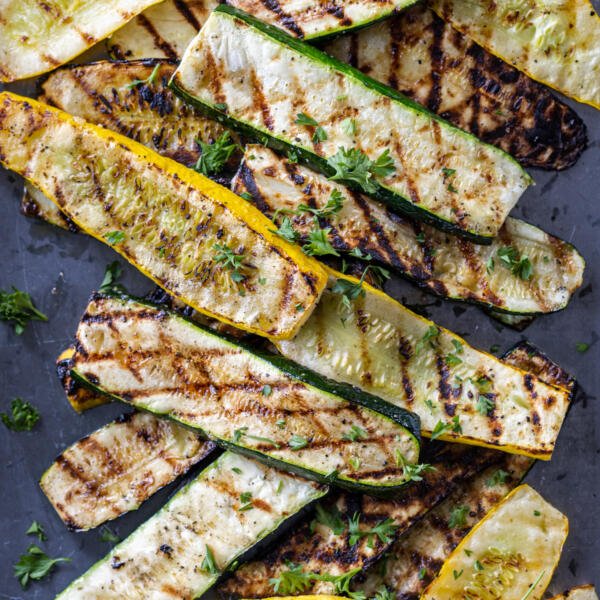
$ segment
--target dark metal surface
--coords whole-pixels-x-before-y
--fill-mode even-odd
[[[103,406],[80,416],[74,413],[65,399],[54,371],[55,358],[69,343],[90,292],[100,284],[106,265],[117,257],[111,249],[84,235],[74,235],[19,215],[17,206],[23,183],[12,175],[0,170],[0,199],[4,208],[0,226],[2,254],[0,289],[14,285],[30,293],[39,307],[49,316],[49,323],[33,323],[22,336],[16,336],[10,326],[0,323],[0,411],[8,410],[11,398],[18,396],[37,405],[43,418],[32,432],[14,433],[0,425],[0,453],[2,464],[0,499],[2,558],[0,566],[0,598],[50,599],[106,552],[111,545],[100,541],[98,530],[85,533],[68,532],[39,489],[38,479],[54,458],[66,446],[124,411],[119,405]],[[576,376],[581,387],[561,433],[552,462],[536,464],[526,480],[570,517],[570,533],[551,591],[556,593],[572,585],[591,582],[600,587],[599,455],[600,451],[598,398],[600,349],[600,315],[597,309],[600,286],[600,111],[569,102],[588,125],[590,145],[576,166],[560,174],[531,170],[538,185],[528,191],[513,213],[575,244],[588,261],[584,284],[565,311],[540,318],[522,334],[500,326],[475,307],[441,302],[398,280],[388,284],[388,292],[410,304],[422,304],[435,321],[459,333],[477,347],[488,349],[496,343],[503,351],[525,336]],[[68,556],[72,562],[59,565],[51,577],[22,590],[13,575],[13,565],[31,543],[38,543],[51,556]],[[174,486],[158,494],[143,507],[111,524],[111,529],[123,537],[161,506]],[[133,291],[141,294],[153,286],[131,267],[125,268],[124,283]],[[34,519],[44,524],[49,540],[42,543],[24,533]],[[592,344],[586,353],[577,352],[577,342]]]

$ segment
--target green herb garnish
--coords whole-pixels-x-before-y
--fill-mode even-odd
[[[18,579],[22,587],[25,589],[31,580],[40,580],[48,575],[57,563],[70,561],[70,558],[50,558],[45,552],[35,545],[30,545],[25,554],[21,555],[18,561],[14,566],[14,574]]]
[[[237,283],[245,280],[246,276],[242,271],[243,268],[244,254],[237,254],[225,244],[215,244],[213,247],[217,252],[214,257],[215,262],[221,265],[222,267],[230,272],[231,280]]]
[[[366,439],[368,436],[366,431],[360,427],[352,424],[350,431],[346,433],[342,436],[344,440],[355,442],[362,439]]]
[[[331,530],[334,535],[341,535],[345,529],[345,525],[343,521],[341,513],[335,505],[326,510],[319,502],[316,506],[315,517],[311,525],[311,529],[314,529],[313,524],[318,523],[323,525]]]
[[[309,441],[305,438],[296,434],[293,434],[288,443],[289,447],[294,451],[297,451],[308,446]]]
[[[334,170],[334,174],[329,179],[357,184],[361,189],[367,193],[374,193],[378,189],[376,184],[373,181],[373,177],[386,177],[395,172],[395,165],[387,149],[373,162],[365,153],[358,149],[354,148],[347,149],[341,146],[336,153],[327,160],[328,165]]]
[[[34,520],[26,532],[26,535],[36,535],[40,541],[44,541],[48,538],[42,526],[38,521]]]
[[[448,523],[449,527],[454,528],[464,528],[466,525],[466,517],[469,512],[469,508],[466,504],[455,508],[451,511],[450,516]]]
[[[238,147],[236,143],[231,142],[230,133],[226,131],[218,138],[212,144],[208,144],[200,140],[197,140],[201,150],[201,154],[193,168],[196,171],[208,176],[216,174],[220,172],[229,160]]]
[[[206,572],[212,575],[216,575],[220,573],[216,565],[215,560],[213,553],[211,549],[208,545],[205,545],[205,556],[201,564],[201,569]]]
[[[0,320],[10,322],[14,324],[14,330],[17,335],[21,335],[29,321],[33,320],[44,321],[48,320],[47,316],[37,309],[33,304],[31,296],[27,293],[19,290],[13,286],[11,292],[6,292],[0,289]]]
[[[149,77],[143,80],[137,79],[134,80],[128,84],[127,84],[126,88],[131,90],[131,89],[140,85],[149,85],[147,86],[153,85],[156,81],[160,67],[160,63],[154,66],[154,68]]]
[[[13,431],[31,431],[40,418],[40,414],[36,408],[28,402],[24,401],[17,397],[11,401],[11,415],[4,413],[0,413],[0,417],[4,425],[9,429]]]
[[[513,247],[508,246],[498,249],[497,254],[496,254],[502,264],[511,271],[512,274],[515,275],[524,280],[529,280],[533,273],[533,267],[529,259],[526,255],[520,255],[517,249]]]

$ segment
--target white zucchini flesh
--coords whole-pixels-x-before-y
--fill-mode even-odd
[[[302,378],[294,374],[293,365],[275,363],[270,359],[164,309],[125,298],[98,296],[89,303],[77,331],[76,351],[71,364],[71,373],[97,389],[138,408],[176,420],[237,451],[250,453],[258,459],[303,473],[310,477],[352,486],[367,486],[374,490],[399,486],[406,482],[403,461],[414,465],[418,461],[419,444],[412,430],[418,431],[418,420],[405,429],[398,414],[407,412],[390,407],[394,418],[368,407],[369,396],[363,406],[343,398],[343,391],[312,380],[310,374]],[[352,424],[362,431],[358,437],[350,435]]]
[[[42,476],[40,483],[41,488],[61,518],[70,529],[87,530],[137,508],[160,488],[170,483],[214,450],[214,444],[201,440],[196,433],[168,420],[160,419],[148,413],[132,413],[112,422],[73,444],[59,455]]]
[[[171,498],[167,504],[60,594],[56,597],[61,600],[105,600],[109,598],[133,600],[148,598],[164,600],[197,598],[212,586],[229,565],[308,504],[326,493],[326,488],[265,466],[250,459],[226,452]],[[210,572],[204,565],[208,549],[214,558],[215,572]],[[239,496],[251,493],[252,510],[239,510],[245,503]]]
[[[488,50],[533,78],[579,101],[600,108],[600,18],[590,0],[481,0],[474,2],[467,0],[431,0],[430,5],[444,20]]]
[[[363,282],[363,294],[351,302],[349,310],[342,302],[342,297],[333,291],[337,278],[357,283],[356,279],[331,271],[330,283],[313,314],[294,339],[276,344],[283,355],[327,377],[356,386],[420,416],[423,436],[430,436],[438,426],[439,439],[492,447],[500,450],[546,460],[550,458],[570,401],[569,391],[545,383],[533,374],[506,364],[489,354],[469,346],[466,341],[409,310],[382,292]]]
[[[34,76],[51,70],[70,60],[109,35],[145,9],[159,2],[158,0],[1,0],[0,6],[0,81],[9,82]]]
[[[173,88],[188,100],[223,112],[229,126],[250,127],[255,133],[255,137],[268,136],[270,142],[292,146],[326,170],[325,162],[343,147],[358,149],[374,162],[384,151],[388,150],[396,170],[387,176],[374,176],[379,191],[400,210],[429,221],[436,226],[487,243],[496,235],[506,217],[532,180],[516,161],[501,151],[454,127],[359,72],[279,32],[268,35],[256,25],[250,26],[240,17],[224,12],[228,7],[221,6],[212,14],[188,48],[172,80]],[[314,140],[315,128],[297,123],[299,113],[307,114],[325,130],[328,139]],[[349,118],[354,119],[356,134],[348,134],[342,122]]]
[[[520,485],[482,519],[459,544],[444,564],[439,574],[421,596],[421,600],[444,600],[452,598],[490,598],[506,600],[541,600],[559,560],[568,531],[568,519],[528,485]]]
[[[514,313],[543,313],[563,309],[582,282],[585,263],[583,258],[573,246],[523,221],[509,217],[490,246],[477,245],[390,213],[382,203],[352,191],[316,172],[279,156],[269,149],[259,145],[250,144],[245,148],[244,161],[232,183],[232,188],[237,194],[249,193],[257,207],[270,217],[279,213],[278,222],[291,211],[297,211],[301,205],[324,208],[335,190],[343,195],[343,206],[338,213],[321,221],[321,227],[330,227],[329,240],[342,253],[358,249],[383,264],[393,268],[434,293],[458,300],[472,301]],[[508,247],[514,248],[520,257],[528,256],[532,266],[532,276],[526,281],[503,266],[497,251]],[[314,225],[311,213],[290,217],[294,228],[304,239]],[[490,258],[495,265],[489,268]]]

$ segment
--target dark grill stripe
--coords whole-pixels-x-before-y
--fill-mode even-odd
[[[262,4],[276,16],[278,21],[287,29],[299,38],[303,38],[304,34],[303,30],[290,14],[284,11],[278,1],[279,0],[261,0]]]
[[[179,58],[175,49],[161,36],[152,23],[144,14],[140,14],[137,18],[139,25],[145,29],[152,38],[154,45],[164,53],[168,59],[175,60]]]
[[[174,0],[174,5],[177,10],[186,20],[192,27],[198,31],[202,26],[196,18],[188,4],[185,0]]]

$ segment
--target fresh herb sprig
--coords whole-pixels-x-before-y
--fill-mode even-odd
[[[334,172],[330,179],[356,185],[362,189],[365,193],[375,193],[378,188],[374,181],[374,177],[379,177],[384,178],[394,173],[396,169],[394,162],[387,149],[378,156],[376,160],[371,160],[361,149],[340,147],[334,155],[328,158],[327,162]]]
[[[4,413],[0,413],[0,417],[4,425],[9,429],[13,431],[31,431],[40,418],[40,414],[36,408],[28,402],[24,401],[20,398],[14,398],[11,403],[11,415]]]
[[[533,266],[528,256],[520,254],[518,250],[511,246],[506,246],[499,249],[496,254],[501,264],[510,270],[512,274],[517,276],[523,280],[528,280],[532,277],[533,271]]]
[[[245,255],[236,253],[228,246],[224,244],[215,244],[213,247],[216,252],[214,259],[216,263],[220,265],[229,272],[231,280],[237,283],[244,281],[247,275],[243,272],[244,266]]]
[[[25,589],[31,581],[36,581],[45,577],[49,574],[56,564],[63,562],[68,562],[72,559],[63,557],[55,558],[50,557],[40,548],[36,545],[32,544],[28,548],[25,554],[21,555],[18,561],[14,566],[14,574],[20,582],[21,586]]]
[[[0,320],[12,323],[16,334],[21,335],[29,322],[33,320],[44,321],[48,320],[47,316],[36,308],[33,303],[31,296],[27,293],[20,290],[13,286],[12,292],[0,290]]]
[[[211,144],[206,143],[201,140],[197,140],[201,150],[201,154],[193,168],[194,170],[206,176],[218,174],[222,170],[239,146],[231,140],[230,132],[226,131]]]

